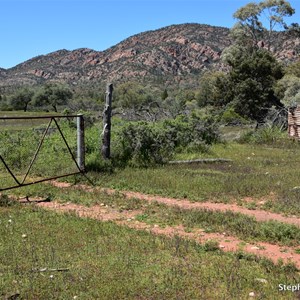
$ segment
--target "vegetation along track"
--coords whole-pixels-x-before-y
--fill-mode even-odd
[[[270,259],[274,262],[282,261],[286,263],[294,263],[297,268],[300,269],[300,255],[298,247],[298,242],[292,246],[283,245],[261,241],[255,242],[251,241],[247,242],[235,236],[225,233],[207,232],[203,229],[195,228],[192,230],[188,230],[181,224],[173,224],[172,226],[160,225],[143,221],[142,216],[144,209],[120,210],[103,204],[99,205],[94,205],[89,207],[72,203],[60,203],[55,201],[47,202],[37,202],[37,205],[42,208],[65,212],[73,212],[79,216],[97,219],[104,221],[113,221],[118,224],[140,230],[146,230],[154,234],[173,236],[177,236],[189,239],[194,240],[200,243],[210,243],[216,247],[224,251],[240,251],[253,254]],[[300,228],[300,219],[296,217],[287,217],[282,215],[261,210],[251,210],[234,204],[212,203],[208,202],[202,203],[195,203],[183,198],[183,200],[143,194],[136,192],[124,191],[120,192],[112,189],[100,189],[109,195],[120,193],[126,198],[131,198],[138,199],[147,203],[157,203],[165,205],[168,207],[176,207],[185,210],[201,210],[239,213],[251,217],[260,222],[277,221],[282,223],[294,225]],[[72,186],[68,183],[52,181],[51,184],[57,187],[66,189],[73,188],[81,189],[87,192],[91,192],[96,189],[86,185],[78,185]]]

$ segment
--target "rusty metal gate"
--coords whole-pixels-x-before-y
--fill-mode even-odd
[[[84,131],[84,120],[83,115],[56,116],[51,115],[45,116],[28,116],[12,117],[8,116],[0,117],[0,192],[7,190],[21,187],[76,174],[83,173],[85,168]]]

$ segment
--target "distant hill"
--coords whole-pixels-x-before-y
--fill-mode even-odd
[[[221,51],[231,44],[228,28],[197,24],[183,24],[169,26],[156,30],[144,32],[130,37],[103,52],[85,48],[77,49],[72,51],[62,50],[35,57],[7,70],[0,68],[0,86],[13,86],[27,84],[31,85],[43,83],[47,81],[60,81],[75,85],[96,81],[101,82],[111,81],[115,82],[133,80],[150,83],[155,82],[166,84],[176,84],[180,82],[192,82],[199,78],[199,74],[208,69],[227,70],[220,60]],[[281,60],[289,62],[297,59],[299,55],[300,38],[286,38],[283,33],[278,33],[278,38],[282,39],[282,44],[276,55]]]

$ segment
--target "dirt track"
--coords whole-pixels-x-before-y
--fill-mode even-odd
[[[81,217],[87,217],[97,219],[103,221],[113,221],[121,225],[140,230],[146,230],[154,234],[173,236],[177,235],[186,238],[195,240],[198,242],[203,243],[209,240],[214,240],[218,241],[220,249],[224,251],[237,251],[241,250],[271,259],[277,264],[279,258],[286,262],[293,262],[300,270],[300,254],[295,253],[295,247],[281,246],[263,242],[253,243],[246,243],[236,237],[218,233],[207,233],[200,230],[194,230],[191,232],[186,232],[184,226],[175,226],[162,228],[157,225],[151,225],[135,220],[135,216],[142,213],[142,210],[125,211],[121,212],[113,208],[105,206],[99,206],[87,207],[70,203],[65,204],[61,204],[57,202],[41,202],[36,204],[46,209],[65,212],[74,212]],[[211,202],[199,203],[192,202],[185,199],[183,200],[143,194],[135,192],[123,191],[122,194],[129,198],[135,198],[150,202],[156,202],[175,207],[179,207],[183,209],[201,209],[238,212],[246,215],[253,216],[256,220],[261,221],[275,220],[277,221],[296,225],[300,227],[300,219],[293,217],[288,217],[262,210],[250,210],[234,204],[210,203]],[[52,182],[53,185],[63,188],[69,188],[70,184],[64,183]],[[111,189],[101,189],[110,194],[118,192]],[[81,185],[76,188],[91,190],[91,187]]]

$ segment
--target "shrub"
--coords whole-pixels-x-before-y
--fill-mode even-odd
[[[239,142],[243,143],[264,144],[275,144],[283,141],[285,137],[288,140],[287,133],[285,133],[279,128],[275,126],[272,127],[268,127],[260,128],[257,130],[250,131],[244,134],[239,140]]]
[[[247,120],[234,111],[234,109],[232,108],[227,108],[223,113],[221,117],[221,121],[227,125],[236,125],[247,124]]]
[[[176,151],[207,151],[209,145],[219,141],[219,137],[216,126],[212,119],[203,120],[196,116],[189,117],[181,116],[173,120],[167,120],[158,123],[142,122],[129,122],[122,126],[120,130],[116,132],[113,143],[114,159],[123,165],[129,164],[137,166],[147,166],[157,164],[162,164],[168,161]]]
[[[115,142],[114,160],[118,160],[122,164],[129,164],[139,166],[145,166],[163,163],[171,157],[174,146],[170,143],[168,143],[168,136],[165,132],[160,130],[153,123],[139,122],[130,122],[122,128],[120,132],[117,133]]]
[[[214,240],[209,240],[205,242],[203,246],[204,250],[204,251],[208,252],[209,251],[215,251],[220,250],[218,241]]]

